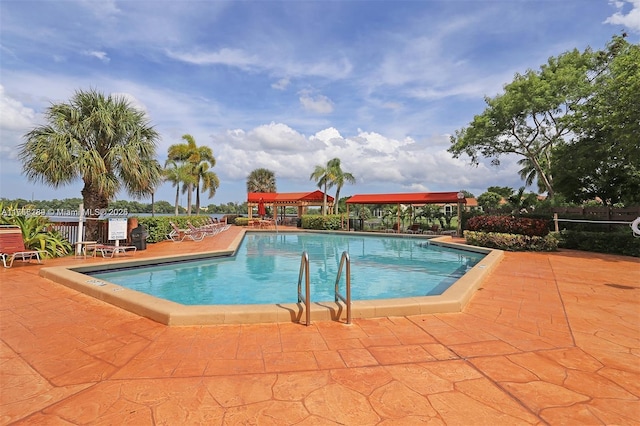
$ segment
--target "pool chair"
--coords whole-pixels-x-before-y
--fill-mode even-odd
[[[406,231],[406,232],[411,234],[415,234],[422,233],[421,226],[420,224],[413,224],[408,227]]]
[[[100,252],[103,258],[109,257],[112,258],[119,254],[126,254],[127,251],[132,251],[134,254],[138,248],[135,246],[127,246],[98,244],[93,247],[94,252]]]
[[[217,235],[220,231],[220,228],[216,226],[203,225],[198,227],[196,227],[192,224],[189,222],[187,222],[188,229],[191,233],[192,235],[194,234],[201,233],[205,235],[203,236],[213,236]]]
[[[179,242],[189,239],[193,241],[199,241],[203,240],[205,236],[204,232],[198,231],[194,232],[190,229],[180,229],[174,222],[169,222],[172,228],[171,233],[167,234],[167,238],[175,242]]]
[[[40,253],[45,253],[38,250],[27,250],[24,244],[21,228],[17,226],[9,225],[0,226],[0,255],[5,268],[11,268],[13,264],[14,260],[18,259],[24,262],[29,262],[33,259],[36,259],[39,264],[41,263]]]

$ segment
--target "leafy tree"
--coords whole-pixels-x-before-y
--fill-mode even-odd
[[[36,127],[25,135],[26,141],[20,147],[18,156],[22,162],[24,173],[30,181],[41,182],[55,188],[82,179],[84,185],[81,192],[85,209],[91,212],[90,217],[98,215],[94,212],[108,207],[109,202],[123,188],[131,195],[137,198],[150,195],[160,180],[161,171],[154,159],[156,154],[156,146],[159,135],[149,123],[144,112],[135,108],[123,97],[107,96],[94,90],[86,91],[77,91],[68,103],[54,104],[47,109],[44,115],[48,124]],[[87,239],[97,239],[98,222],[90,219],[86,226]]]
[[[606,50],[598,53],[593,73],[594,94],[584,104],[579,106],[573,120],[575,138],[554,150],[553,154],[556,161],[552,168],[555,176],[557,189],[570,201],[579,203],[599,198],[606,204],[624,203],[629,205],[640,203],[640,142],[640,45],[627,43],[623,36],[613,38]]]
[[[500,195],[504,198],[506,199],[512,196],[514,192],[514,189],[510,187],[490,186],[492,187],[488,187],[486,192],[490,192],[495,193]]]
[[[259,168],[252,171],[247,178],[247,192],[254,192],[273,193],[277,192],[276,185],[276,180],[274,172],[265,168]]]
[[[355,177],[349,172],[344,172],[341,167],[341,162],[339,158],[334,158],[328,162],[327,167],[330,171],[331,179],[333,183],[336,187],[336,191],[334,209],[334,214],[338,214],[338,202],[341,188],[343,187],[345,183],[349,183],[354,184],[356,181]]]
[[[500,207],[500,203],[503,198],[500,194],[493,192],[486,192],[481,194],[477,199],[479,205],[486,211],[495,211]]]
[[[499,165],[501,155],[515,154],[526,159],[551,198],[554,194],[553,179],[549,170],[550,164],[550,150],[571,133],[570,118],[577,107],[589,94],[591,89],[588,78],[587,71],[591,66],[594,56],[591,50],[587,49],[582,54],[577,50],[567,52],[557,57],[551,57],[539,71],[528,70],[524,75],[516,74],[514,81],[504,86],[504,93],[493,98],[485,97],[487,107],[483,113],[475,116],[472,122],[465,128],[456,131],[451,138],[452,145],[448,150],[457,158],[465,153],[470,157],[472,164],[478,164],[480,157],[491,158],[494,165]]]

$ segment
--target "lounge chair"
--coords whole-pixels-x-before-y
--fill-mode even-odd
[[[192,224],[189,222],[187,222],[188,229],[191,233],[193,235],[199,233],[203,233],[205,237],[206,236],[213,236],[217,235],[220,231],[220,229],[218,226],[204,225],[197,227],[196,227]]]
[[[132,251],[134,254],[137,249],[137,246],[127,246],[99,244],[93,246],[94,253],[96,252],[100,252],[103,258],[109,257],[112,258],[119,253],[124,254],[128,251]]]
[[[40,253],[45,253],[38,250],[27,250],[24,244],[21,227],[9,225],[0,227],[0,255],[5,268],[11,268],[15,259],[31,262],[31,259],[36,259],[39,264],[41,263]]]
[[[422,233],[421,225],[419,224],[413,224],[408,227],[406,231],[406,232],[411,234],[415,234]]]
[[[180,229],[174,222],[169,222],[172,227],[172,231],[168,234],[167,233],[167,238],[175,242],[180,242],[186,240],[184,239],[189,239],[195,241],[200,241],[204,239],[206,233],[199,231],[194,232],[189,229]]]

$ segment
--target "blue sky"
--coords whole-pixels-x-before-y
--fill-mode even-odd
[[[338,156],[344,169],[354,175],[358,183],[344,187],[340,195],[428,191],[456,191],[464,188],[478,196],[492,185],[520,188],[516,158],[504,158],[501,166],[470,166],[467,158],[455,159],[447,152],[450,136],[484,110],[484,96],[495,96],[516,74],[539,68],[548,58],[572,49],[603,48],[613,35],[628,31],[630,43],[640,40],[640,0],[560,0],[284,1],[80,1],[1,0],[0,9],[0,197],[34,199],[80,197],[81,182],[56,189],[27,182],[15,154],[25,132],[42,123],[42,114],[51,103],[68,101],[76,90],[94,88],[106,94],[120,94],[145,111],[162,138],[158,147],[158,160],[164,163],[168,146],[180,142],[182,134],[192,134],[199,145],[211,146],[217,161],[214,170],[222,182],[214,198],[203,200],[203,205],[246,201],[246,176],[257,167],[275,171],[279,192],[314,191],[317,185],[308,178],[315,168]],[[167,182],[158,191],[156,199],[173,203],[175,189]],[[118,199],[131,199],[122,192]]]

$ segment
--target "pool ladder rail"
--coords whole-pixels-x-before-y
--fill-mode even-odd
[[[342,254],[338,272],[336,277],[334,295],[335,293],[335,302],[338,302],[340,300],[345,303],[347,315],[346,323],[351,325],[351,283],[350,279],[351,275],[350,270],[350,256],[345,250]],[[344,297],[339,291],[339,285],[342,272],[344,264],[346,265],[345,288],[346,295]]]
[[[351,314],[351,302],[350,259],[349,255],[345,250],[342,254],[338,271],[335,282],[335,288],[334,292],[335,298],[335,302],[341,301],[345,303],[347,315],[346,323],[351,324],[352,315]],[[298,283],[298,303],[304,303],[305,307],[305,325],[311,325],[310,296],[309,259],[308,252],[302,252]],[[346,264],[345,288],[346,294],[344,297],[339,291],[340,279],[342,275],[343,268]],[[303,276],[305,283],[305,293],[302,292],[302,284]]]

